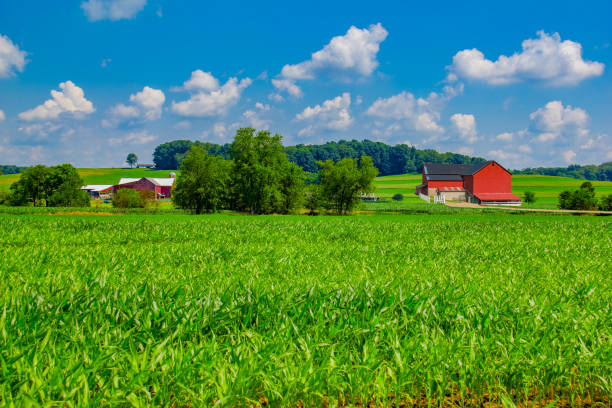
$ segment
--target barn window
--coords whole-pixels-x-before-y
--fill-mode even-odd
[[[495,164],[494,162],[491,163],[493,167]]]

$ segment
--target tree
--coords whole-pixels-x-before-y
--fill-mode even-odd
[[[240,211],[247,211],[252,214],[275,213],[287,213],[293,210],[299,203],[303,189],[303,172],[301,168],[291,164],[286,155],[282,143],[282,137],[278,134],[271,136],[269,131],[260,131],[255,134],[255,129],[248,127],[238,129],[229,151],[233,163],[231,173],[232,192],[230,202],[233,209]]]
[[[227,201],[230,177],[230,162],[225,160],[220,157],[211,155],[200,146],[193,146],[182,161],[180,168],[181,174],[173,191],[173,201],[180,208],[191,210],[197,214],[215,212],[223,208]]]
[[[605,211],[612,211],[612,194],[608,194],[607,196],[603,196],[600,201],[599,208],[600,210]]]
[[[192,142],[185,140],[175,140],[177,141],[168,142],[157,146],[153,155],[153,160],[157,169],[162,169],[177,170],[182,159],[192,146]]]
[[[138,163],[138,158],[136,154],[134,153],[130,153],[127,155],[126,162],[126,163],[130,165],[130,168],[134,167],[132,166]]]
[[[596,210],[598,207],[598,203],[596,198],[594,188],[590,182],[584,182],[577,191],[563,191],[559,196],[559,200],[558,204],[560,209],[581,210]]]
[[[329,205],[338,215],[347,214],[351,211],[355,204],[359,199],[358,192],[369,192],[373,191],[374,187],[372,183],[374,179],[378,174],[378,169],[374,167],[372,159],[368,156],[362,156],[359,164],[357,159],[345,158],[335,163],[331,160],[318,163],[322,167],[321,174],[321,183],[322,195]]]
[[[84,184],[75,168],[69,164],[63,164],[58,166],[48,167],[41,165],[34,166],[27,169],[22,172],[19,180],[11,185],[11,196],[10,201],[12,205],[25,205],[32,204],[36,206],[54,206],[75,207],[90,206],[89,194],[79,188]]]
[[[536,200],[535,193],[531,191],[525,191],[524,194],[524,200],[522,200],[526,203],[532,203],[536,202]]]

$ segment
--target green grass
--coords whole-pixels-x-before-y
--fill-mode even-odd
[[[263,400],[270,406],[363,405],[371,401],[387,407],[391,401],[449,403],[459,406],[480,406],[491,400],[510,406],[509,401],[537,400],[577,405],[586,395],[608,407],[612,381],[612,260],[611,218],[490,214],[478,212],[455,215],[379,216],[367,217],[124,215],[98,216],[0,215],[0,405],[15,406],[226,406],[256,406]]]

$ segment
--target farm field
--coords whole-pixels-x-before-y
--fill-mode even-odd
[[[95,168],[89,169],[83,168],[78,170],[79,174],[86,184],[116,184],[120,178],[162,177],[168,177],[170,170],[156,170],[141,168],[137,169],[121,168]],[[11,184],[19,179],[19,174],[14,174],[12,175],[0,175],[0,191],[8,191]],[[180,171],[173,171],[178,175]]]
[[[458,215],[425,215],[364,217],[125,215],[0,215],[0,401],[3,406],[91,406],[324,406],[402,403],[465,406],[493,401],[499,406],[530,400],[560,406],[584,404],[608,406],[612,387],[612,277],[612,220],[608,217],[539,216],[463,212]]]
[[[530,205],[523,204],[524,207],[533,208],[557,208],[558,200],[558,196],[562,191],[577,189],[585,180],[569,178],[549,176],[531,175],[513,175],[512,180],[512,192],[516,195],[522,198],[525,191],[533,191],[536,195],[537,202]],[[375,179],[376,193],[382,198],[391,198],[395,193],[400,193],[404,195],[404,202],[408,204],[422,202],[414,193],[416,185],[421,184],[421,174],[407,174],[405,175],[399,175],[379,177]],[[597,196],[612,194],[612,182],[598,181],[591,181],[595,189]]]

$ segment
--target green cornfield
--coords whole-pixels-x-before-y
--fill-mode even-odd
[[[133,407],[270,406],[289,407],[332,406],[526,406],[609,406],[612,384],[612,218],[606,217],[460,213],[345,217],[276,216],[96,215],[0,214],[0,406],[21,407]]]

